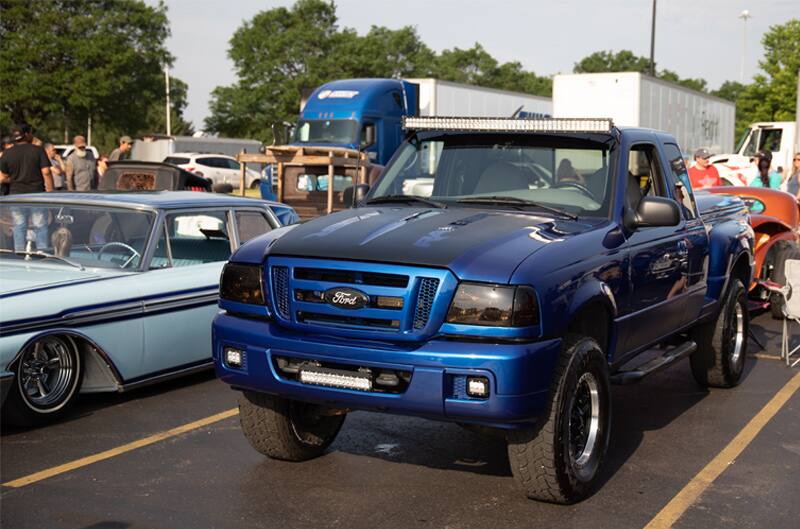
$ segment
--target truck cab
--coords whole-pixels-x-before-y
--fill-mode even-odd
[[[769,152],[772,157],[772,170],[792,171],[792,161],[794,154],[800,151],[800,136],[798,136],[798,123],[786,121],[787,122],[760,122],[752,123],[742,136],[733,153],[713,156],[710,160],[717,168],[724,185],[741,186],[748,186],[757,174],[757,170],[752,161],[758,152]]]
[[[743,202],[736,197],[714,196],[695,199],[677,141],[665,132],[617,126],[605,119],[408,118],[404,118],[405,141],[359,206],[276,231],[247,243],[233,255],[221,278],[220,313],[214,321],[214,362],[220,379],[239,390],[243,432],[254,447],[269,457],[299,461],[320,455],[337,435],[348,410],[367,409],[501,429],[506,437],[512,471],[529,498],[564,503],[579,501],[595,488],[610,438],[610,382],[631,383],[688,357],[696,380],[702,386],[733,387],[740,381],[746,355],[748,315],[745,286],[751,281],[753,234]]]

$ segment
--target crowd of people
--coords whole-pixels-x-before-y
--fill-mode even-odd
[[[109,160],[121,160],[130,156],[132,141],[127,135],[120,138],[119,147],[108,156],[100,156],[96,160],[92,150],[88,148],[86,138],[81,135],[74,136],[71,152],[63,159],[53,143],[44,143],[34,136],[32,128],[25,123],[11,129],[10,136],[2,138],[2,149],[0,153],[0,194],[9,195],[67,190],[86,191],[97,189],[99,180],[107,169]],[[32,244],[39,252],[50,247],[46,227],[48,222],[46,208],[24,208],[9,207],[13,237],[14,251],[31,251]],[[53,247],[58,248],[57,242],[54,238]],[[29,229],[33,237],[28,236]]]
[[[32,129],[28,124],[21,124],[11,130],[11,135],[2,139],[2,149],[0,153],[0,191],[1,195],[69,190],[80,191],[90,191],[96,189],[101,178],[107,169],[109,161],[117,161],[129,158],[133,140],[128,136],[122,136],[117,147],[108,155],[103,154],[97,157],[87,144],[86,138],[81,135],[74,136],[72,146],[66,157],[62,157],[53,143],[44,143],[34,136]]]
[[[768,151],[759,151],[753,159],[753,168],[755,173],[749,182],[749,186],[782,190],[791,194],[800,200],[800,152],[794,154],[792,167],[784,173],[783,168],[772,170],[772,154]],[[697,190],[705,188],[719,186],[724,184],[717,169],[710,161],[712,155],[708,149],[700,148],[694,154],[694,164],[689,169],[689,175],[693,189]]]

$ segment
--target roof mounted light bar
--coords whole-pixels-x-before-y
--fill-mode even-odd
[[[403,129],[408,130],[423,131],[427,130],[442,131],[523,132],[576,132],[595,133],[610,132],[614,127],[613,119],[608,118],[538,118],[534,119],[520,118],[453,117],[411,117],[405,116],[403,120]]]

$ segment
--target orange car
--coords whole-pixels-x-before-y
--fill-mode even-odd
[[[755,233],[755,270],[759,271],[750,287],[751,298],[765,302],[769,301],[772,315],[781,319],[783,299],[778,294],[771,294],[761,286],[763,282],[770,281],[781,285],[785,284],[785,263],[787,259],[800,259],[800,205],[792,194],[766,188],[744,187],[717,187],[706,189],[711,193],[741,196],[751,211],[751,225]]]

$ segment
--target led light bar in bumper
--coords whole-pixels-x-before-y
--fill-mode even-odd
[[[366,377],[353,376],[339,372],[322,371],[302,369],[299,374],[299,378],[300,382],[307,384],[326,386],[365,391],[372,391],[372,383],[370,379]]]
[[[464,131],[513,132],[609,132],[614,128],[613,120],[609,118],[541,118],[537,119],[515,118],[450,117],[407,117],[403,117],[403,128],[407,130]]]

